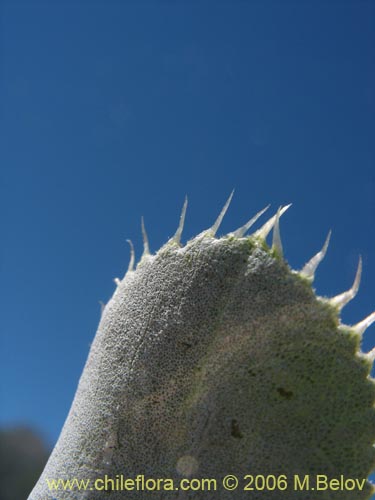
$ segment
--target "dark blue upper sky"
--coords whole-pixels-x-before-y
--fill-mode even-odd
[[[1,117],[1,225],[1,424],[27,421],[43,432],[51,444],[56,440],[66,415],[100,317],[99,300],[107,301],[115,288],[112,278],[123,275],[130,256],[125,238],[133,239],[138,257],[141,252],[140,216],[144,214],[153,252],[174,233],[185,194],[190,198],[183,241],[211,225],[233,187],[237,191],[222,227],[222,232],[233,230],[270,202],[274,211],[280,204],[293,202],[293,206],[283,218],[281,227],[286,258],[297,269],[320,248],[330,227],[334,230],[328,255],[319,270],[315,284],[318,293],[332,296],[351,286],[360,253],[364,260],[364,272],[359,296],[343,311],[343,320],[353,324],[375,309],[375,143],[374,139],[375,81],[375,4],[370,1],[271,2],[267,1],[188,2],[176,1],[132,2],[34,1],[6,1],[2,9]],[[374,325],[364,336],[365,351],[375,344]]]

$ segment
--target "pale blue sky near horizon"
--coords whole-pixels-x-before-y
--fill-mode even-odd
[[[298,269],[321,247],[330,228],[333,232],[329,251],[317,274],[315,285],[318,294],[332,296],[352,286],[359,255],[363,255],[363,280],[357,297],[341,314],[346,323],[356,323],[375,309],[375,143],[374,139],[375,81],[375,3],[362,1],[260,2],[190,2],[174,1],[121,2],[15,1],[1,5],[1,144],[0,193],[2,233],[1,244],[1,425],[25,423],[40,431],[51,446],[56,441],[68,411],[99,320],[99,301],[107,301],[115,289],[113,278],[124,274],[130,257],[126,239],[133,239],[138,258],[141,252],[140,216],[144,215],[153,252],[175,232],[185,194],[189,200],[183,242],[212,224],[233,187],[235,195],[222,226],[221,235],[243,224],[253,214],[271,202],[270,215],[281,204],[294,203],[280,223],[286,257],[291,266]],[[363,349],[368,350],[375,345],[374,325],[364,334]]]

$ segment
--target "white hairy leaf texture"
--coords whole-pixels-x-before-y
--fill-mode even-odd
[[[238,232],[216,239],[217,225],[180,247],[180,239],[186,206],[185,202],[181,226],[174,237],[154,255],[145,254],[134,271],[132,265],[105,308],[69,414],[57,444],[41,477],[30,496],[30,500],[43,500],[52,497],[45,479],[96,479],[104,476],[134,478],[140,474],[150,478],[173,478],[177,483],[182,477],[217,478],[217,492],[187,491],[160,492],[134,491],[55,491],[57,499],[175,499],[362,500],[370,498],[373,487],[366,481],[361,490],[299,491],[293,487],[293,478],[325,474],[331,478],[367,478],[375,464],[375,384],[370,375],[373,359],[360,351],[361,334],[370,321],[356,328],[342,325],[339,319],[340,305],[316,296],[311,286],[311,279],[321,255],[302,273],[291,270],[281,255],[281,240],[277,231],[273,248],[268,248],[264,238],[285,208],[251,236]],[[287,476],[288,491],[244,491],[246,474]],[[241,481],[235,492],[223,489],[222,477],[234,473]]]

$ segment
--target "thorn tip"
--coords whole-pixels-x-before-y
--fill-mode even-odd
[[[144,217],[142,215],[141,220],[141,225],[143,241],[144,250],[142,256],[142,257],[146,256],[150,254],[148,237],[147,234],[145,227],[144,221]]]
[[[361,321],[351,327],[355,330],[356,334],[357,333],[362,336],[365,331],[374,323],[375,323],[375,311]]]
[[[268,206],[263,209],[260,211],[245,224],[233,232],[228,234],[238,238],[239,238],[243,237],[250,228],[263,214],[270,206],[269,204]]]
[[[358,265],[354,281],[352,287],[348,290],[330,299],[329,300],[330,304],[337,307],[341,310],[345,305],[355,297],[359,289],[360,282],[361,278],[362,266],[362,259],[360,255]]]
[[[283,251],[281,239],[279,222],[280,218],[280,212],[282,207],[279,207],[277,212],[276,215],[273,230],[272,249],[277,251],[280,256],[282,257],[283,255]]]
[[[322,249],[307,262],[300,272],[304,276],[311,279],[314,279],[315,272],[321,262],[324,258],[326,254],[329,244],[332,232],[331,229],[328,234]]]
[[[265,240],[275,224],[277,216],[277,214],[276,214],[268,220],[261,228],[254,233],[254,236]],[[285,213],[292,204],[289,204],[279,209],[279,217]]]
[[[176,232],[172,238],[172,242],[173,241],[179,245],[180,245],[182,232],[183,231],[186,213],[188,201],[188,199],[186,195],[185,198],[180,217],[179,225]]]
[[[234,189],[233,189],[223,208],[220,213],[218,217],[213,225],[209,230],[209,231],[214,237],[216,234],[217,230],[218,230],[228,208],[234,193]]]
[[[130,247],[130,259],[128,268],[128,272],[134,270],[135,258],[135,253],[133,244],[131,240],[129,239],[125,240],[127,241]]]

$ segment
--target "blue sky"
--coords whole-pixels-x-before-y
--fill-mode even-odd
[[[359,296],[343,311],[343,321],[354,324],[375,309],[375,155],[374,124],[375,118],[374,3],[361,1],[262,2],[222,1],[86,2],[81,1],[5,2],[2,9],[1,122],[1,310],[1,424],[25,422],[41,431],[51,445],[55,442],[67,413],[100,316],[99,300],[107,301],[114,289],[113,277],[123,275],[130,257],[125,238],[133,239],[138,257],[141,252],[140,216],[144,215],[153,252],[175,232],[185,193],[190,198],[183,241],[211,225],[233,187],[236,191],[221,232],[233,230],[270,202],[274,211],[280,204],[293,202],[281,225],[286,259],[297,269],[320,248],[330,227],[333,231],[329,252],[317,275],[315,286],[320,295],[335,295],[351,286],[360,253],[365,264]],[[363,344],[365,351],[375,345],[375,326],[367,331]]]

